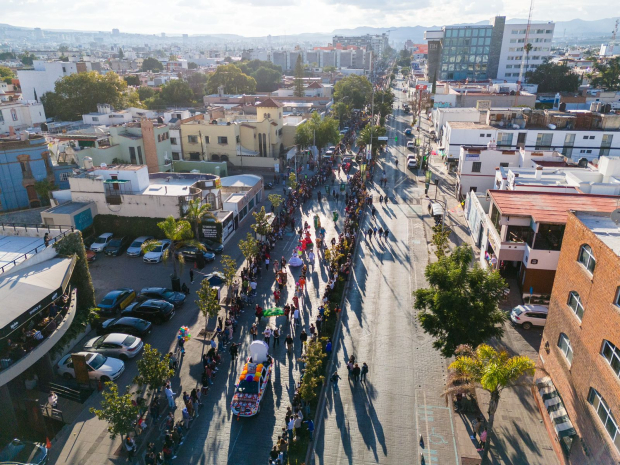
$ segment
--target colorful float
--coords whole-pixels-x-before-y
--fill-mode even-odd
[[[249,346],[250,355],[242,370],[235,388],[235,392],[231,404],[231,412],[239,417],[250,417],[259,413],[260,409],[260,402],[266,390],[271,375],[272,367],[272,360],[268,353],[268,345],[263,341],[254,341]]]

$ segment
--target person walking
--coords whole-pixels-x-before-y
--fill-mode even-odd
[[[311,441],[313,441],[314,425],[313,421],[310,419],[307,420],[302,423],[306,423],[309,435],[310,442]]]
[[[287,350],[290,353],[293,347],[294,341],[294,340],[291,334],[289,333],[285,339],[285,342]]]
[[[369,370],[368,366],[366,362],[363,362],[361,369],[361,380],[364,382],[366,382],[366,376]]]
[[[257,323],[260,324],[263,314],[263,308],[257,304],[256,303],[255,311],[255,315],[257,319]]]
[[[263,333],[264,337],[264,341],[269,347],[272,331],[270,327],[271,326],[267,326],[264,331]]]
[[[194,272],[192,268],[191,267],[189,271],[190,283],[193,284],[194,282]]]
[[[295,326],[300,326],[300,313],[298,308],[295,308],[294,314],[294,318]]]
[[[484,450],[485,445],[487,438],[487,430],[485,427],[481,434],[480,435],[480,440],[479,445],[477,449],[479,452]]]
[[[389,230],[386,228],[384,231],[384,237],[386,241],[388,240]]]
[[[128,461],[132,461],[135,455],[137,449],[136,444],[133,438],[134,437],[132,437],[128,435],[125,440],[124,443],[127,453],[127,459]]]
[[[332,348],[332,343],[331,339],[328,339],[328,340],[327,344],[326,342],[325,351],[326,352],[328,359],[331,354]]]
[[[229,352],[231,356],[231,361],[234,363],[236,363],[237,358],[238,354],[238,348],[237,344],[233,342],[230,347],[229,350]]]
[[[256,323],[253,323],[251,329],[250,328],[250,333],[252,337],[252,341],[255,341],[256,339],[258,330],[257,329]]]
[[[341,378],[338,374],[338,373],[336,370],[332,375],[330,379],[331,381],[335,392],[339,392],[338,382]]]
[[[308,338],[308,336],[305,329],[303,329],[299,337],[301,344],[301,352],[299,353],[303,353],[304,349],[304,347]]]
[[[295,424],[295,420],[294,418],[290,418],[292,419],[288,422],[287,427],[288,440],[291,441],[293,440],[294,430]]]
[[[353,379],[356,384],[359,381],[361,370],[358,364],[356,363],[352,369]]]
[[[174,400],[174,396],[177,394],[172,391],[170,383],[169,382],[166,386],[165,390],[165,394],[167,398],[169,407],[172,411],[176,409],[176,405]]]
[[[265,260],[266,270],[270,269],[269,268],[269,265],[270,261],[269,257],[266,257]]]
[[[371,211],[373,219],[374,217],[375,219],[376,212],[376,208],[373,206]]]
[[[317,194],[317,198],[319,203],[321,202],[322,198],[322,194],[320,190],[319,190]]]
[[[369,241],[372,242],[372,239],[373,231],[372,227],[369,227],[368,231],[367,229],[367,236]]]
[[[279,341],[281,334],[281,326],[277,327],[273,330],[273,346],[274,350],[277,344],[279,347]]]

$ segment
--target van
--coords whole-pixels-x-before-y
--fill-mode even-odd
[[[512,309],[510,316],[511,322],[515,325],[521,326],[523,329],[528,330],[533,326],[545,327],[545,325],[548,313],[548,308],[540,305],[518,305]]]

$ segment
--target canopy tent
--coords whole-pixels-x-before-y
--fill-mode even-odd
[[[14,332],[38,314],[64,293],[71,277],[76,260],[75,256],[68,258],[57,257],[13,272],[0,275],[0,329],[0,341],[6,340]]]

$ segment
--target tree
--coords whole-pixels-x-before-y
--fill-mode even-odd
[[[162,63],[158,60],[156,58],[150,57],[144,60],[142,64],[141,70],[146,72],[147,71],[158,72],[163,71],[164,68]]]
[[[305,95],[304,90],[304,80],[305,74],[301,54],[302,53],[298,54],[295,66],[294,92],[294,97],[302,97]]]
[[[228,286],[229,290],[233,283],[236,275],[237,269],[237,265],[236,261],[227,255],[222,255],[220,259],[220,263],[222,267],[222,272],[225,277],[225,284]]]
[[[538,92],[574,92],[578,90],[580,80],[579,76],[573,73],[569,67],[564,64],[559,64],[547,62],[540,65],[533,71],[528,71],[525,76],[528,83],[538,85]]]
[[[187,211],[185,217],[194,227],[194,237],[199,239],[199,227],[202,221],[205,216],[213,216],[210,212],[211,206],[209,203],[203,203],[202,199],[194,199],[189,201]]]
[[[50,181],[46,178],[39,181],[35,181],[34,188],[41,201],[44,206],[50,205],[50,192],[54,190],[59,189],[54,185],[53,181]]]
[[[529,69],[529,54],[533,48],[532,44],[530,43],[526,43],[524,46],[524,50],[526,54],[526,69]],[[526,72],[526,76],[527,78],[527,74]]]
[[[140,80],[138,76],[136,75],[126,75],[128,76],[124,76],[123,78],[127,83],[128,86],[140,86]]]
[[[36,57],[35,55],[28,52],[25,52],[24,54],[20,56],[20,60],[24,65],[31,66],[33,65],[33,61],[37,58]]]
[[[69,57],[64,55],[61,55],[58,59],[60,60],[58,61],[65,62],[69,62]]]
[[[97,111],[97,104],[109,104],[116,108],[124,108],[127,96],[125,92],[127,88],[127,82],[112,71],[103,75],[96,72],[84,72],[65,76],[56,82],[54,92],[49,92],[43,95],[41,99],[44,105],[46,115],[69,121],[80,120],[83,114]]]
[[[11,84],[14,77],[14,75],[13,71],[9,68],[5,66],[0,66],[0,81],[2,81],[8,84]]]
[[[396,62],[397,65],[403,67],[410,66],[411,64],[412,56],[412,52],[411,50],[403,49],[404,50],[400,50],[399,54],[398,59]]]
[[[436,248],[434,252],[437,258],[445,257],[449,249],[449,238],[451,231],[447,228],[441,225],[437,225],[432,228],[434,233],[432,237],[432,242]]]
[[[119,47],[118,52],[118,59],[121,60],[124,58],[124,53],[122,49],[122,48]]]
[[[139,406],[132,403],[132,395],[129,391],[129,385],[124,395],[120,395],[118,391],[118,386],[113,382],[109,381],[104,384],[106,388],[102,394],[103,398],[100,409],[90,408],[89,411],[97,416],[98,419],[108,422],[108,430],[112,439],[118,435],[125,436],[134,430],[134,423],[139,413]]]
[[[607,63],[597,62],[593,65],[596,72],[591,75],[591,86],[604,89],[608,91],[620,91],[620,57],[611,58]]]
[[[498,351],[486,344],[480,344],[474,351],[471,346],[460,346],[456,352],[458,357],[449,367],[450,371],[446,394],[451,394],[471,392],[478,386],[490,393],[490,400],[488,409],[487,430],[488,436],[492,434],[495,415],[499,402],[501,393],[504,389],[519,385],[523,375],[528,374],[533,375],[535,368],[535,363],[529,358],[525,356],[518,356],[510,357],[506,351]],[[486,440],[481,463],[488,463],[488,454],[490,447],[490,440]]]
[[[205,96],[206,85],[208,81],[208,76],[203,73],[197,72],[188,76],[187,79],[188,84],[194,95],[197,99],[201,99]]]
[[[169,56],[169,61],[174,61],[178,60],[178,59],[177,55],[171,54]]]
[[[16,59],[16,55],[14,53],[10,52],[0,52],[0,61],[14,60]]]
[[[267,214],[264,206],[257,212],[253,212],[252,214],[255,220],[255,224],[251,225],[251,227],[257,235],[262,236],[266,236],[272,231],[272,227],[270,221],[270,216]]]
[[[340,141],[339,120],[329,117],[321,117],[318,112],[314,112],[310,119],[297,126],[296,133],[296,143],[303,147],[307,147],[314,141],[316,147],[320,150],[330,143],[336,144]]]
[[[180,253],[177,257],[177,251],[185,246],[192,246],[204,251],[206,250],[203,244],[193,238],[191,224],[185,220],[175,220],[173,216],[169,216],[163,221],[156,224],[163,232],[165,237],[171,241],[170,247],[163,252],[163,259],[172,258],[173,270],[172,280],[178,278],[177,267],[177,261],[183,263],[183,257]],[[152,251],[161,245],[161,241],[157,240],[149,240],[142,245],[142,251],[147,252]]]
[[[245,259],[249,261],[258,255],[259,249],[258,241],[248,232],[245,240],[239,240],[239,247]]]
[[[339,121],[340,128],[342,127],[345,120],[349,119],[351,113],[349,105],[341,101],[339,101],[332,106],[332,111],[336,116]]]
[[[194,302],[198,305],[199,309],[205,318],[205,339],[206,337],[207,329],[209,318],[216,318],[218,315],[220,310],[220,306],[217,289],[213,288],[207,279],[202,279],[199,290],[197,291],[198,299]]]
[[[142,357],[137,362],[138,375],[132,381],[140,386],[147,386],[150,390],[154,392],[165,386],[166,382],[174,375],[174,370],[170,368],[170,354],[163,355],[155,348],[148,344],[144,344]]]
[[[355,109],[361,109],[370,101],[372,93],[372,85],[368,79],[365,76],[351,75],[337,82],[334,89],[334,101],[335,103],[343,101]]]
[[[196,69],[198,68],[198,64],[194,62],[189,62],[188,65],[188,69]]]
[[[271,92],[276,90],[280,81],[282,76],[280,72],[276,70],[262,66],[252,75],[256,81],[256,90],[263,92]]]
[[[506,314],[498,308],[498,303],[503,297],[507,284],[497,271],[482,270],[477,264],[470,268],[474,252],[467,246],[460,246],[455,249],[451,255],[439,258],[437,262],[426,265],[425,276],[429,284],[428,288],[417,289],[414,293],[415,299],[415,308],[422,311],[418,317],[424,331],[435,338],[433,345],[446,357],[451,357],[459,345],[466,344],[476,346],[493,337],[502,337],[504,330],[503,324],[506,320]]]
[[[303,149],[312,146],[314,142],[314,136],[312,126],[306,122],[302,124],[298,124],[295,131],[295,144],[299,146]]]
[[[230,63],[234,60],[229,56],[227,56],[224,58],[224,62],[229,63]]]
[[[277,210],[280,205],[282,205],[282,204],[284,200],[282,196],[278,194],[268,194],[268,199],[272,205],[275,210]]]
[[[296,190],[298,185],[296,173],[292,172],[289,174],[289,178],[288,183],[292,190]]]
[[[380,90],[375,92],[374,101],[374,111],[379,114],[381,118],[385,118],[385,116],[392,113],[395,96],[390,88],[384,90]]]
[[[194,101],[194,95],[189,84],[185,81],[179,79],[175,80],[172,80],[162,86],[159,96],[167,106],[185,106],[192,105]]]
[[[402,68],[401,69],[401,74],[406,78],[411,72],[411,68],[409,67],[404,67]]]
[[[327,73],[331,73],[336,71],[338,69],[334,66],[325,66],[327,67],[323,67],[323,72]]]
[[[316,398],[317,394],[317,389],[324,380],[323,371],[323,361],[327,354],[325,353],[322,342],[316,338],[308,342],[306,348],[306,360],[304,376],[299,391],[301,397],[304,401],[309,402]]]
[[[230,94],[234,93],[239,94],[243,93],[248,94],[255,92],[256,88],[256,80],[250,76],[242,73],[241,69],[233,64],[219,65],[215,72],[209,76],[209,79],[207,83],[207,92],[210,94],[214,94],[218,92],[218,87],[223,86],[225,93]]]
[[[143,86],[145,87],[140,87],[138,90],[139,99],[143,102],[152,97],[156,94],[155,90],[149,87]]]
[[[387,143],[386,141],[381,141],[377,138],[386,136],[387,132],[386,128],[383,126],[372,126],[369,122],[360,132],[357,138],[356,142],[358,146],[370,146],[372,141],[372,154],[375,155],[379,147],[384,147]]]

